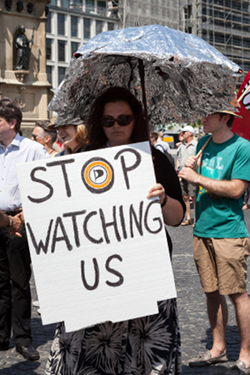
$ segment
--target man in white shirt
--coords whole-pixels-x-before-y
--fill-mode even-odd
[[[9,231],[8,228],[0,227],[0,350],[7,350],[9,346],[9,342],[12,328],[17,352],[19,352],[26,360],[39,360],[39,354],[31,345],[31,300],[30,287],[29,283],[31,274],[30,263],[30,257],[25,229],[25,225],[20,231],[21,237],[16,236]],[[20,136],[19,132],[22,118],[22,113],[16,102],[6,97],[0,100],[0,177],[0,209],[6,214],[11,217],[15,215],[22,210],[22,206],[17,177],[15,165],[19,163],[41,159],[50,157],[45,148],[41,145],[26,138]]]
[[[178,161],[179,159],[179,172],[184,166],[185,168],[185,163],[188,157],[195,154],[197,142],[194,138],[194,129],[191,125],[186,125],[182,130],[182,134],[183,142],[179,150]],[[193,201],[193,206],[195,211],[196,188],[196,185],[189,182],[182,178],[180,181],[182,192],[184,202],[186,206],[186,218],[181,225],[184,226],[192,224],[191,216],[190,207],[189,197],[191,197]],[[195,225],[195,221],[194,219],[193,228]]]

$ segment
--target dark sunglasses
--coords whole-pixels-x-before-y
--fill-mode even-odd
[[[129,125],[132,121],[134,117],[133,115],[121,115],[117,117],[119,118],[114,119],[116,118],[112,117],[105,117],[101,118],[101,124],[105,127],[110,127],[114,126],[115,122],[117,122],[119,126],[125,126]]]
[[[31,135],[34,139],[35,141],[37,139],[37,135],[32,133],[32,135]]]

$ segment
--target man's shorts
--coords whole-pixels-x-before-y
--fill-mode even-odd
[[[228,295],[238,293],[244,293],[246,290],[247,266],[247,258],[250,253],[250,246],[248,237],[235,239],[233,238],[203,238],[194,236],[194,258],[201,282],[202,288],[205,293],[210,293],[218,290],[221,295]]]
[[[193,183],[189,183],[184,179],[183,178],[180,182],[182,192],[182,196],[195,197],[196,195],[196,185],[192,184]]]

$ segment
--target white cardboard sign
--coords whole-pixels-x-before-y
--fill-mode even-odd
[[[17,170],[29,245],[42,317],[43,325],[64,320],[67,331],[71,331],[108,320],[114,322],[150,315],[158,312],[157,302],[164,299],[176,297],[175,287],[159,200],[146,198],[149,188],[155,185],[155,179],[151,155],[148,142],[116,147],[30,162],[17,165]]]

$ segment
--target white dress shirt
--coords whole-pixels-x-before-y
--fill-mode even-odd
[[[0,209],[7,211],[13,211],[17,209],[22,207],[21,199],[19,189],[17,175],[15,165],[20,163],[42,159],[46,158],[50,158],[50,156],[45,148],[40,144],[36,142],[16,134],[15,138],[12,141],[6,148],[0,143]]]

